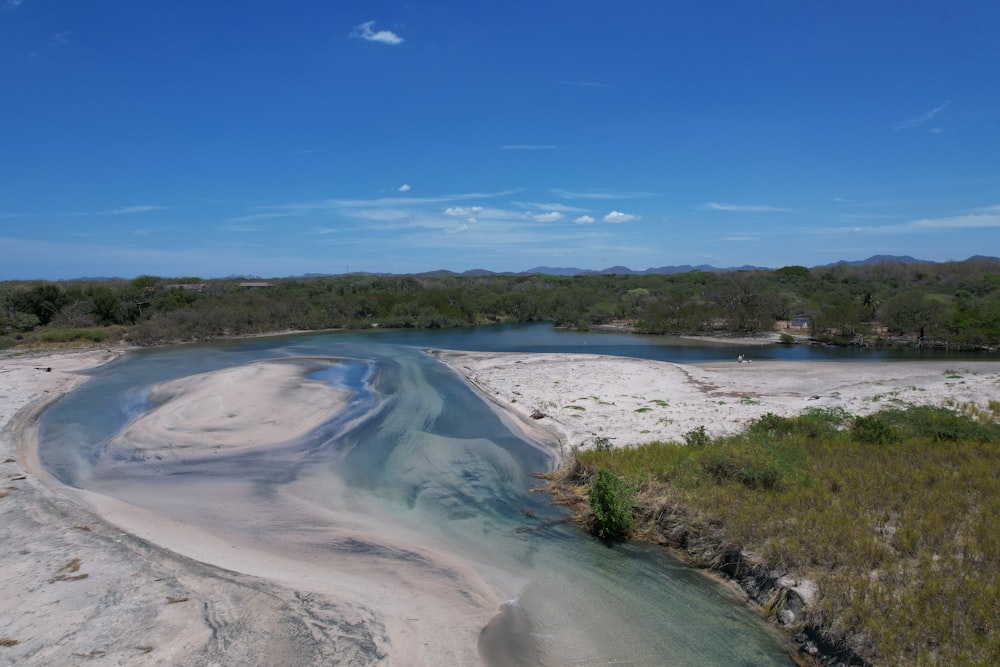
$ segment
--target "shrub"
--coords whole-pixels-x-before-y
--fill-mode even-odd
[[[632,507],[635,494],[634,489],[618,475],[606,468],[600,468],[588,494],[594,517],[592,532],[603,540],[615,541],[627,539],[634,525]]]
[[[857,442],[876,445],[888,444],[899,440],[900,434],[893,426],[877,416],[858,416],[852,420],[850,433],[852,438]]]
[[[773,448],[765,446],[759,442],[746,439],[714,446],[706,452],[701,461],[703,470],[712,478],[719,482],[735,481],[751,489],[773,489],[778,487],[783,477],[781,463]]]
[[[685,433],[683,437],[686,445],[694,447],[704,446],[710,443],[711,439],[708,435],[703,425],[702,425]]]

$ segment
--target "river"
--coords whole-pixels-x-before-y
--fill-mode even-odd
[[[435,610],[461,628],[489,609],[468,637],[470,652],[491,664],[791,665],[780,638],[734,595],[659,549],[637,544],[607,546],[567,523],[565,510],[551,505],[531,474],[554,466],[553,453],[515,433],[454,372],[422,351],[427,348],[491,351],[591,352],[686,362],[732,359],[741,352],[755,358],[824,359],[907,358],[907,353],[846,351],[838,348],[751,348],[620,334],[557,332],[545,324],[439,331],[389,331],[295,335],[143,350],[94,371],[92,380],[45,412],[41,426],[40,457],[45,467],[66,484],[126,502],[283,563],[279,579],[298,586],[305,581],[354,598],[378,612],[389,596],[397,614],[432,617]],[[267,360],[307,362],[312,377],[353,392],[349,405],[305,437],[273,447],[191,458],[132,458],[109,444],[134,420],[151,410],[150,389],[161,382]],[[393,590],[374,595],[370,583],[388,577]],[[316,572],[328,573],[337,584],[316,582]],[[293,578],[299,564],[308,576]]]

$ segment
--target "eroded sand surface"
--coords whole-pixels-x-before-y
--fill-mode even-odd
[[[523,420],[556,433],[564,449],[592,447],[596,438],[606,438],[617,447],[658,440],[683,442],[683,434],[702,425],[711,436],[738,432],[767,412],[789,417],[808,408],[841,408],[857,416],[908,403],[944,406],[970,403],[982,406],[1000,397],[1000,362],[779,362],[680,364],[627,358],[568,354],[505,354],[449,351],[436,354],[501,407],[514,412]]]
[[[189,456],[274,445],[294,440],[307,434],[341,410],[350,398],[350,391],[333,387],[323,382],[302,377],[304,370],[300,363],[273,361],[253,363],[165,382],[154,387],[148,398],[158,406],[134,421],[114,439],[113,444],[135,449],[144,457]]]
[[[102,351],[0,359],[0,593],[0,639],[0,661],[12,664],[432,664],[476,662],[476,635],[498,608],[494,590],[461,562],[451,562],[427,548],[407,548],[423,539],[386,525],[379,535],[345,494],[342,504],[310,505],[311,493],[329,497],[328,480],[300,480],[292,494],[278,499],[303,524],[280,526],[289,536],[278,552],[242,543],[227,534],[211,534],[135,507],[62,487],[37,466],[37,418],[47,403],[85,380],[80,373],[117,355]],[[898,362],[876,363],[784,362],[681,365],[631,359],[559,354],[530,355],[441,352],[439,356],[478,387],[502,411],[537,433],[548,432],[565,448],[590,445],[600,436],[619,446],[655,439],[676,440],[699,425],[714,434],[736,431],[763,413],[792,414],[809,407],[840,407],[860,415],[894,403],[983,404],[1000,395],[1000,362]],[[273,362],[183,380],[161,388],[162,412],[133,426],[179,439],[213,432],[214,447],[238,447],[253,435],[263,444],[316,426],[301,409],[344,400],[301,378],[301,367]],[[309,562],[311,543],[344,546],[343,568],[339,573]],[[307,525],[310,512],[324,512],[323,522],[340,532],[319,536]],[[198,493],[239,494],[250,487],[232,483]],[[376,544],[386,558],[358,555],[357,545]],[[171,500],[166,487],[149,490],[150,500]],[[444,587],[424,573],[427,565],[452,586]],[[396,564],[402,552],[412,563],[402,568]],[[190,499],[193,508],[210,495]]]

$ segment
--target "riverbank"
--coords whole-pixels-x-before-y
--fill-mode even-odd
[[[176,664],[405,663],[408,655],[427,665],[455,644],[466,647],[454,664],[475,661],[474,633],[445,637],[406,628],[417,619],[393,592],[401,570],[382,572],[384,584],[379,605],[360,604],[357,594],[344,599],[344,579],[331,578],[319,592],[302,581],[319,581],[315,570],[291,571],[285,561],[233,557],[233,545],[181,530],[168,519],[156,521],[121,504],[103,505],[105,516],[116,516],[113,526],[86,510],[98,501],[42,481],[48,477],[32,460],[38,420],[46,405],[85,380],[88,369],[117,358],[121,351],[98,350],[0,359],[0,470],[5,486],[0,499],[0,555],[5,565],[0,587],[0,656],[15,664],[72,664],[96,658],[127,664]],[[714,434],[735,431],[758,411],[793,414],[804,406],[877,406],[918,397],[958,401],[972,400],[988,387],[995,393],[1000,361],[991,367],[974,364],[889,363],[867,376],[859,364],[801,363],[712,364],[689,366],[608,357],[441,352],[438,356],[473,382],[502,410],[568,455],[574,446],[591,447],[601,438],[618,447],[645,441],[655,432],[667,439],[703,424]],[[496,611],[485,594],[472,602],[457,600],[450,608],[465,630],[484,626],[475,615]],[[251,398],[234,396],[201,419],[205,429]],[[223,373],[198,383],[210,397],[234,377]],[[450,620],[423,617],[421,628],[457,627]],[[477,592],[485,589],[468,574],[461,589]],[[283,415],[288,406],[278,394],[271,407]],[[198,387],[187,384],[173,393],[180,400]],[[446,576],[465,575],[456,565],[440,571]],[[277,582],[274,573],[283,571],[286,581]],[[406,536],[394,535],[401,549]]]
[[[43,665],[112,664],[147,665],[267,664],[393,664],[386,657],[387,638],[383,618],[328,591],[301,590],[260,577],[205,563],[224,556],[235,564],[233,547],[203,534],[187,534],[174,522],[156,519],[128,506],[59,485],[38,464],[35,446],[41,413],[62,396],[86,381],[88,371],[119,357],[126,348],[5,354],[0,360],[0,557],[0,661],[9,664]],[[158,545],[159,541],[186,540],[206,558],[190,558]],[[94,513],[97,507],[117,521],[110,523]]]
[[[867,415],[894,404],[940,405],[983,404],[997,396],[1000,361],[968,362],[782,362],[778,361],[684,364],[595,355],[495,353],[436,351],[432,354],[458,372],[496,405],[537,429],[542,428],[555,439],[564,459],[576,448],[587,449],[604,442],[618,448],[656,440],[682,442],[686,433],[702,426],[710,437],[738,433],[766,413],[789,417],[809,408],[842,409],[853,415]]]
[[[996,419],[1000,362],[940,363],[925,362],[717,364],[683,365],[568,355],[502,355],[444,352],[438,355],[487,395],[496,406],[556,435],[569,465],[548,476],[557,501],[573,508],[582,524],[590,515],[587,493],[596,468],[647,459],[651,466],[631,465],[640,492],[633,506],[638,539],[671,547],[695,567],[705,568],[737,586],[762,614],[781,626],[806,655],[828,665],[882,657],[878,664],[915,664],[932,652],[953,657],[967,655],[991,663],[983,643],[991,642],[989,605],[980,583],[994,575],[975,560],[995,551],[990,545],[997,494],[990,477],[996,448],[975,442],[941,443],[929,439],[899,446],[842,439],[835,446],[806,437],[795,445],[771,444],[798,461],[808,479],[771,491],[721,483],[710,477],[702,483],[669,483],[649,472],[685,445],[652,448],[646,458],[603,451],[651,441],[682,442],[693,429],[705,428],[700,446],[682,460],[691,462],[713,437],[741,432],[765,413],[794,417],[810,407],[823,408],[822,417],[802,422],[804,431],[836,423],[838,411],[859,416],[914,405],[952,408]],[[964,606],[963,621],[941,621],[955,605]],[[750,448],[737,450],[736,457],[760,453]],[[896,601],[891,610],[883,603],[887,594]],[[596,450],[578,458],[573,450]]]

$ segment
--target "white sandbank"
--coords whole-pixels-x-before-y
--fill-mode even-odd
[[[627,446],[656,440],[683,442],[684,434],[702,425],[710,436],[737,433],[767,412],[789,417],[808,408],[841,408],[854,415],[868,414],[889,406],[906,404],[955,405],[974,403],[983,406],[1000,395],[1000,361],[930,362],[736,362],[682,364],[606,356],[569,354],[507,354],[442,351],[434,354],[466,378],[497,405],[517,416],[522,423],[544,428],[556,436],[565,454],[574,447],[590,448],[597,438],[607,438],[613,446]]]
[[[134,421],[113,440],[114,445],[125,443],[147,457],[186,456],[274,445],[295,440],[310,432],[341,410],[350,399],[351,391],[333,387],[323,382],[302,377],[305,369],[300,362],[266,361],[195,375],[163,383],[154,387],[149,397],[158,406]]]
[[[72,664],[99,659],[100,664],[299,664],[303,663],[466,664],[476,661],[475,634],[496,610],[497,599],[473,570],[453,561],[441,570],[474,596],[462,600],[450,598],[418,573],[378,567],[323,576],[323,565],[294,558],[301,546],[290,542],[282,553],[257,549],[225,534],[206,532],[118,501],[69,489],[52,480],[37,464],[37,422],[44,405],[85,381],[84,371],[117,357],[116,351],[95,351],[0,359],[0,560],[0,638],[18,642],[0,649],[0,662],[19,664]],[[735,432],[766,412],[788,415],[809,407],[839,407],[859,415],[898,402],[936,404],[984,403],[1000,395],[1000,362],[765,362],[686,365],[589,355],[438,352],[437,356],[471,382],[487,398],[543,441],[541,428],[566,452],[602,437],[620,447],[651,440],[681,440],[685,432],[702,425],[711,434]],[[300,377],[303,369],[292,364],[266,363],[180,380],[157,389],[161,407],[133,423],[131,437],[149,437],[149,452],[161,452],[155,438],[169,436],[175,447],[193,447],[211,435],[210,449],[282,443],[313,428],[347,398]],[[349,539],[362,518],[346,510],[326,522],[340,525],[340,536]],[[404,534],[376,536],[405,549]],[[294,513],[305,518],[318,508],[304,505]],[[425,549],[416,552],[430,559],[438,556]]]

